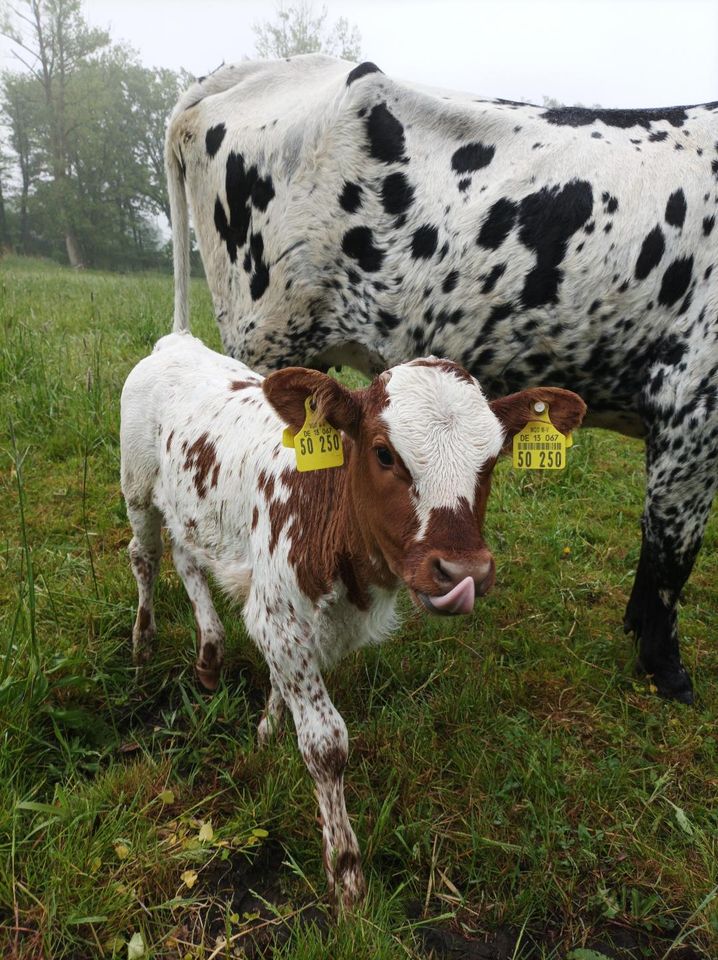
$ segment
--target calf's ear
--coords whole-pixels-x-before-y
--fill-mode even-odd
[[[538,387],[527,389],[490,402],[491,409],[505,428],[504,452],[511,450],[514,435],[524,427],[529,420],[536,419],[535,404],[540,401],[546,405],[551,423],[564,435],[579,427],[586,412],[586,403],[574,392],[559,388],[549,387]]]
[[[306,417],[305,403],[308,397],[312,398],[321,417],[337,429],[345,431],[349,436],[355,436],[358,430],[361,413],[361,402],[354,393],[332,378],[318,371],[297,367],[292,367],[273,372],[263,382],[263,391],[268,400],[282,420],[296,433],[302,426]]]

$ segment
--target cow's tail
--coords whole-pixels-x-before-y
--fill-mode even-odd
[[[174,309],[173,332],[187,332],[189,328],[189,296],[190,250],[189,214],[185,184],[185,169],[180,147],[178,143],[173,142],[172,124],[170,121],[165,144],[165,166],[167,179],[172,233],[174,279]]]

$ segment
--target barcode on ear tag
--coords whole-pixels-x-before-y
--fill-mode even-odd
[[[532,419],[513,437],[513,466],[517,469],[533,469],[560,470],[566,467],[566,450],[573,442],[555,428],[550,420],[547,407],[541,405],[542,409],[537,412],[536,419]]]
[[[305,402],[306,417],[303,426],[294,437],[294,447],[298,472],[305,472],[343,466],[344,457],[341,433],[321,418],[311,407],[312,398],[310,396]]]

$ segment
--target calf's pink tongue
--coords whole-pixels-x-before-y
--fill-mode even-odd
[[[428,598],[434,608],[443,612],[454,614],[469,614],[473,609],[475,597],[475,589],[473,577],[468,576],[443,596],[432,596]]]

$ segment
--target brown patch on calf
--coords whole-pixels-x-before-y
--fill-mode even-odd
[[[138,609],[137,620],[140,631],[144,632],[150,627],[151,621],[151,613],[146,607],[142,606]]]
[[[248,387],[256,387],[260,385],[258,380],[252,379],[250,380],[234,380],[230,383],[229,390],[233,392],[239,391]]]
[[[171,449],[172,442],[174,435],[174,428],[170,433],[167,438],[166,445],[166,452],[169,453]]]
[[[252,532],[256,529],[259,517],[259,512],[257,506],[254,506],[252,515],[251,528]]]
[[[214,469],[217,474],[220,467],[217,463],[215,442],[209,439],[209,435],[205,432],[190,446],[186,448],[186,459],[183,466],[185,470],[194,470],[193,481],[199,497],[204,498],[207,493],[207,478],[210,471]],[[214,480],[212,486],[216,486],[216,476],[213,474]],[[183,450],[187,445],[183,443]]]

